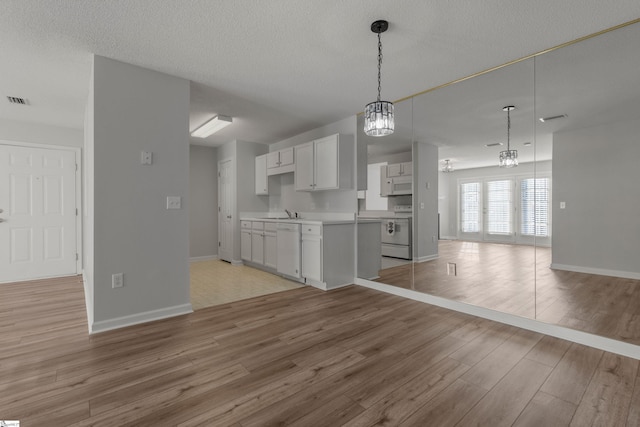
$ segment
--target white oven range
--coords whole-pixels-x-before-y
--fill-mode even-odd
[[[412,217],[399,217],[381,218],[381,234],[382,256],[392,257],[404,259],[412,259],[412,239],[411,226]]]

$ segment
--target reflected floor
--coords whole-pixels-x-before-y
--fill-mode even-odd
[[[397,258],[382,256],[381,263],[381,267],[383,270],[389,268],[410,264],[412,262],[409,260],[401,259]]]
[[[377,281],[445,298],[556,324],[640,345],[640,281],[636,280],[554,270],[549,269],[552,249],[528,246],[458,241],[439,241],[439,256],[437,260],[387,268],[380,271],[380,277]],[[447,274],[449,262],[455,264],[457,275]]]

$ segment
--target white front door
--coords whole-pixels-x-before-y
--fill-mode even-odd
[[[233,186],[233,181],[232,177],[233,171],[233,165],[232,160],[226,160],[218,163],[219,176],[218,180],[219,184],[218,206],[219,205],[218,221],[219,227],[218,231],[219,237],[219,242],[218,255],[219,259],[231,262],[233,259],[233,223],[234,219]]]
[[[77,273],[76,223],[77,219],[76,204],[76,167],[75,152],[70,150],[46,149],[0,144],[0,282],[9,282],[39,278],[69,275]]]

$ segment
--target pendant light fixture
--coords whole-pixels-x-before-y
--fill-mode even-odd
[[[445,164],[443,166],[441,170],[443,172],[453,172],[454,170],[454,169],[449,159],[444,160]]]
[[[518,166],[518,155],[517,150],[510,150],[510,129],[511,125],[510,118],[510,112],[514,110],[516,106],[505,106],[502,110],[507,112],[507,150],[501,151],[499,155],[499,167],[504,168],[509,168]]]
[[[384,20],[379,20],[371,23],[371,31],[378,34],[378,93],[377,100],[366,105],[364,115],[364,131],[367,135],[379,137],[392,134],[394,131],[394,106],[392,102],[381,100],[381,72],[382,52],[381,33],[385,32],[388,28],[388,22]]]

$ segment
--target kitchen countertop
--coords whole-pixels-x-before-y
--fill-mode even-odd
[[[332,225],[343,224],[353,224],[356,222],[353,220],[327,220],[298,218],[298,219],[293,218],[291,219],[287,218],[249,217],[241,217],[240,220],[243,221],[257,221],[266,222],[287,223],[310,224]]]

